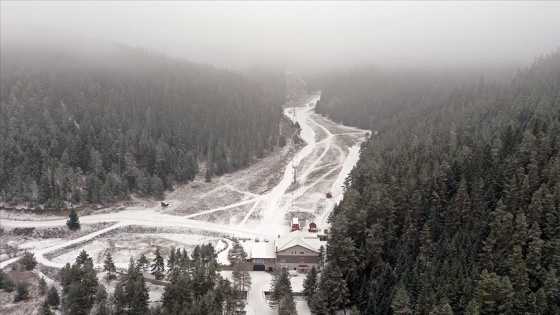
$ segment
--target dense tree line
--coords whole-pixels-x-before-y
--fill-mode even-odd
[[[143,195],[161,195],[175,183],[192,180],[199,169],[199,162],[204,163],[212,176],[244,167],[277,145],[285,84],[277,74],[261,73],[254,75],[262,84],[230,71],[170,58],[153,52],[121,46],[104,44],[89,52],[82,49],[28,48],[3,43],[1,52],[0,111],[0,199],[7,201],[28,201],[58,208],[66,201],[77,203],[103,203],[135,193]]]
[[[236,314],[244,309],[244,305],[240,301],[237,292],[237,285],[233,285],[228,279],[224,279],[217,271],[218,264],[216,259],[217,255],[212,245],[197,245],[190,254],[184,249],[171,249],[167,264],[167,278],[170,283],[165,289],[161,307],[153,311],[157,314],[178,314],[209,315]]]
[[[340,279],[338,291],[348,289],[348,294],[340,294],[334,304],[335,309],[353,306],[362,314],[556,314],[560,311],[560,212],[560,50],[548,56],[538,58],[530,68],[519,72],[509,86],[485,81],[455,89],[433,101],[422,101],[380,114],[374,128],[380,132],[363,144],[360,161],[350,175],[343,201],[332,214],[332,230],[327,249],[327,262],[314,293],[314,301],[323,301],[335,286],[327,280]],[[316,314],[333,314],[330,302],[311,304]],[[365,113],[348,109],[347,120],[360,125]],[[343,98],[347,94],[326,88],[324,92],[331,99]],[[355,99],[369,98],[369,91],[364,97],[358,87]],[[324,107],[328,115],[335,116],[338,109]]]
[[[218,273],[217,269],[216,252],[211,244],[197,245],[190,254],[185,249],[171,248],[165,268],[165,258],[160,250],[156,250],[156,257],[152,266],[164,264],[162,269],[151,273],[156,277],[166,274],[166,279],[169,284],[165,287],[161,302],[150,307],[149,289],[143,274],[150,264],[144,255],[137,260],[131,258],[127,270],[119,276],[113,294],[108,294],[103,284],[98,280],[92,259],[85,251],[80,252],[74,264],[67,264],[60,272],[62,291],[61,311],[65,314],[119,314],[123,315],[132,314],[137,315],[148,314],[196,314],[205,315],[242,314],[244,307],[241,295],[237,292],[241,290],[238,277],[233,284]],[[44,302],[39,309],[39,314],[52,314],[51,308],[57,308],[61,300],[56,289],[53,285],[48,292]],[[115,279],[116,270],[111,255],[108,253],[104,262],[104,271],[113,276],[104,278],[108,281]],[[0,284],[6,284],[7,276],[0,271]],[[250,279],[243,284],[250,287]]]
[[[315,111],[332,119],[348,125],[369,129],[377,129],[377,125],[385,120],[390,119],[403,110],[422,104],[430,104],[438,101],[453,88],[471,81],[472,75],[465,73],[459,73],[452,71],[445,73],[422,71],[386,71],[370,68],[355,68],[350,70],[327,73],[309,79],[318,89],[322,85],[321,100],[316,104]]]

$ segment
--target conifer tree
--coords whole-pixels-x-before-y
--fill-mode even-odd
[[[278,315],[296,315],[298,314],[296,308],[295,302],[291,293],[288,293],[283,296],[280,299],[278,307]]]
[[[228,259],[230,263],[232,266],[238,263],[240,263],[245,262],[247,258],[247,254],[238,239],[234,239],[233,244],[233,246],[229,249],[228,254]]]
[[[319,255],[318,268],[320,272],[323,268],[325,263],[325,248],[322,244],[319,248]]]
[[[252,285],[252,280],[250,275],[247,269],[248,264],[244,262],[239,262],[235,264],[234,263],[234,268],[232,273],[232,277],[234,281],[235,287],[239,288],[239,290],[244,291],[249,291]]]
[[[92,258],[83,249],[76,259],[76,262],[72,265],[68,264],[60,270],[61,284],[63,288],[63,299],[62,307],[65,312],[76,314],[85,314],[89,312],[93,306],[95,301],[95,297],[99,283],[97,277]]]
[[[60,297],[57,289],[53,286],[52,285],[48,292],[47,298],[46,300],[50,306],[51,306],[55,309],[59,309],[58,308],[60,304]]]
[[[167,277],[169,281],[173,273],[178,262],[176,256],[176,252],[174,247],[171,247],[170,252],[170,254],[167,261]]]
[[[155,258],[153,259],[153,263],[151,266],[151,274],[157,279],[155,280],[159,280],[163,279],[164,275],[165,267],[164,259],[161,254],[159,247],[156,250],[155,254]]]
[[[105,286],[101,284],[100,283],[97,289],[95,300],[97,304],[96,315],[100,315],[109,314],[109,306],[107,302],[108,295],[106,291]]]
[[[509,265],[510,265],[510,273],[509,271],[512,287],[514,292],[512,308],[515,313],[523,314],[526,310],[527,296],[529,290],[528,286],[529,282],[526,265],[523,259],[521,246],[518,245],[514,246]]]
[[[321,292],[323,299],[326,303],[325,307],[330,314],[334,313],[349,303],[349,292],[341,272],[339,271],[337,267],[329,263],[325,267],[321,274],[319,284],[316,293]]]
[[[539,226],[537,222],[533,222],[529,230],[526,260],[525,260],[529,277],[529,284],[530,288],[534,290],[539,287],[541,280],[540,274],[542,269],[541,262],[543,241],[541,239],[541,231]]]
[[[47,293],[47,284],[44,278],[45,277],[41,277],[41,279],[39,281],[39,294],[43,296],[44,295]]]
[[[311,270],[310,271],[307,275],[303,283],[303,293],[309,302],[310,301],[315,293],[316,290],[318,285],[318,275],[315,266],[312,266]]]
[[[478,315],[480,314],[478,302],[477,304],[476,299],[472,298],[467,305],[465,312],[465,315]]]
[[[292,296],[292,289],[290,280],[286,269],[278,269],[273,273],[273,278],[271,282],[271,294],[269,304],[273,307],[277,308],[279,304],[282,297],[288,294]]]
[[[393,314],[398,315],[410,315],[413,313],[411,308],[410,299],[406,289],[402,283],[401,283],[397,289],[396,294],[394,295],[391,307],[393,311]]]
[[[16,294],[13,301],[16,303],[23,300],[27,300],[29,297],[29,286],[27,283],[23,282],[19,282],[16,287]]]
[[[75,207],[71,207],[69,218],[66,223],[70,230],[75,230],[80,228],[79,218],[74,208]]]
[[[115,289],[111,299],[114,306],[115,313],[118,314],[126,314],[127,300],[127,298],[123,287],[121,283],[119,282],[115,285]]]
[[[110,280],[112,280],[116,278],[116,275],[112,274],[116,272],[116,268],[112,258],[112,255],[109,253],[108,252],[104,261],[103,270],[108,272],[108,277],[106,277]]]
[[[26,251],[25,251],[20,261],[21,265],[27,270],[32,270],[36,267],[37,263],[37,262],[33,253]]]
[[[313,314],[320,315],[327,315],[331,314],[329,309],[328,307],[328,303],[327,298],[323,292],[319,290],[317,290],[315,294],[313,296],[309,304],[311,310],[312,310]]]
[[[144,271],[146,271],[150,264],[149,265],[149,261],[143,253],[140,258],[138,260],[138,266]]]
[[[447,299],[443,298],[442,298],[439,303],[435,306],[434,307],[430,313],[430,315],[453,315],[453,312],[451,307]]]

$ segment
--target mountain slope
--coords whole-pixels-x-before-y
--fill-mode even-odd
[[[32,49],[14,45],[2,44],[0,98],[1,102],[0,121],[1,130],[0,145],[0,199],[7,201],[29,201],[58,207],[64,201],[99,203],[126,196],[132,192],[159,195],[166,189],[170,189],[175,181],[182,182],[193,179],[198,169],[197,162],[206,160],[210,175],[227,172],[243,167],[273,148],[277,143],[279,123],[282,115],[282,100],[245,77],[230,71],[170,58],[153,52],[116,45],[105,45],[88,51],[84,49]]]
[[[508,87],[485,82],[455,90],[437,101],[405,109],[373,128],[380,131],[362,146],[361,160],[351,174],[344,198],[333,214],[332,234],[328,244],[327,253],[330,268],[342,274],[349,292],[336,307],[351,304],[363,314],[451,314],[528,314],[557,314],[560,309],[559,287],[560,251],[560,51],[549,56],[537,59],[531,67],[519,73]],[[324,298],[329,292],[321,292],[315,303],[317,310],[330,302]],[[325,281],[335,272],[330,269]]]

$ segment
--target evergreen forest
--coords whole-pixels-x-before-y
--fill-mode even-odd
[[[114,44],[99,43],[88,50],[74,45],[71,49],[46,45],[34,47],[6,43],[2,45],[1,57],[0,114],[0,200],[11,202],[28,202],[32,205],[44,204],[48,208],[63,208],[66,202],[99,204],[125,198],[133,193],[140,195],[161,195],[175,184],[191,181],[201,168],[211,176],[218,175],[245,167],[278,145],[279,129],[286,84],[284,76],[273,71],[252,71],[245,75],[203,64],[195,64],[143,49]]]
[[[312,296],[310,304],[315,314],[332,314],[332,309],[351,308],[359,314],[560,314],[560,50],[546,56],[537,58],[531,67],[518,72],[509,85],[485,80],[458,88],[432,92],[421,90],[419,95],[416,86],[399,86],[375,99],[375,88],[357,88],[350,100],[345,86],[325,87],[318,112],[361,126],[375,122],[371,130],[377,130],[362,146],[360,160],[348,179],[344,198],[331,215],[332,230],[327,249],[328,272],[322,272],[321,283],[340,278],[343,286],[336,290],[318,288]],[[356,82],[361,78],[352,76],[341,81]],[[399,106],[388,108],[389,102]],[[327,100],[338,100],[336,104]]]

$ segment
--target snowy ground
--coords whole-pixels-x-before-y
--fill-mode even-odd
[[[81,215],[80,220],[84,226],[95,225],[98,229],[45,240],[40,237],[23,239],[12,233],[15,229],[29,228],[56,229],[65,226],[66,218],[37,216],[15,212],[0,213],[0,228],[4,230],[0,269],[18,260],[19,256],[12,258],[7,254],[6,243],[16,242],[20,255],[22,247],[34,252],[40,264],[59,268],[68,262],[73,262],[80,250],[85,249],[93,257],[96,264],[100,264],[105,254],[111,251],[118,267],[126,267],[129,257],[137,258],[143,253],[148,256],[158,246],[165,248],[176,246],[190,248],[196,245],[210,242],[219,249],[230,243],[225,237],[260,238],[272,239],[289,231],[289,219],[293,216],[307,219],[304,224],[314,221],[320,229],[328,228],[326,220],[334,205],[342,199],[344,180],[359,159],[359,149],[367,131],[341,125],[315,114],[313,109],[320,95],[306,95],[301,101],[291,103],[295,106],[284,108],[284,115],[301,126],[300,136],[305,142],[297,147],[292,143],[272,153],[245,169],[213,179],[209,184],[199,177],[192,183],[179,187],[166,195],[167,208],[161,208],[159,201],[135,198],[131,201],[97,211],[90,215]],[[269,273],[255,272],[247,309],[250,314],[273,314],[260,292],[268,291],[270,278]],[[129,227],[158,228],[145,234],[126,232]],[[297,301],[299,314],[310,314],[306,301]],[[301,287],[302,275],[292,279],[294,289]],[[227,264],[227,250],[218,255],[219,262]],[[330,191],[334,197],[327,199],[324,195]],[[179,229],[180,232],[169,233],[169,229]],[[161,293],[154,292],[153,300]],[[294,168],[297,172],[294,184]]]
[[[270,282],[272,278],[272,274],[268,272],[250,271],[250,273],[252,284],[247,296],[247,303],[246,307],[247,315],[273,315],[277,313],[274,309],[270,307],[265,297],[265,292],[270,292]],[[302,298],[296,298],[296,305],[299,315],[310,314],[308,303]],[[302,284],[305,276],[300,274],[298,277],[292,277],[291,280],[292,288],[294,292],[302,292]],[[232,281],[231,271],[222,271],[221,273],[223,277]]]

